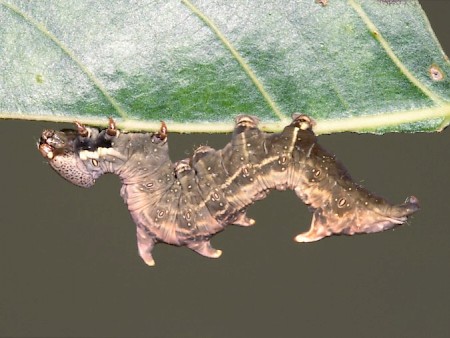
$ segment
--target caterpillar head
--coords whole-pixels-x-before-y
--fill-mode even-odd
[[[60,131],[50,130],[44,130],[37,145],[42,156],[48,161],[52,168],[64,178],[70,182],[81,187],[91,187],[95,182],[95,180],[102,174],[91,170],[86,166],[86,162],[81,159],[76,144],[76,142],[78,135],[75,130],[64,130]]]

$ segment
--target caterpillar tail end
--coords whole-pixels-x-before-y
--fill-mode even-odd
[[[396,205],[391,205],[384,201],[378,204],[368,204],[365,208],[359,207],[352,210],[346,215],[339,215],[329,210],[318,208],[314,211],[313,217],[310,229],[306,232],[297,235],[294,239],[297,242],[313,242],[332,235],[347,235],[375,233],[395,228],[407,222],[409,217],[420,209],[418,197],[411,196],[406,199],[404,203]]]

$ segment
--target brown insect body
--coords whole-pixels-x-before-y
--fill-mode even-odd
[[[245,215],[246,207],[261,199],[272,189],[282,190],[291,189],[314,211],[311,230],[296,237],[296,241],[303,242],[315,241],[333,234],[348,234],[377,232],[398,226],[406,221],[407,217],[419,209],[416,197],[409,197],[404,204],[392,205],[353,182],[342,165],[318,144],[312,129],[313,122],[306,116],[297,114],[283,132],[276,134],[265,133],[258,129],[258,119],[245,115],[236,117],[236,127],[230,143],[219,151],[204,146],[197,149],[192,158],[172,163],[168,155],[167,128],[164,123],[159,133],[123,133],[118,131],[112,121],[107,129],[102,131],[78,125],[78,131],[44,131],[38,148],[58,173],[71,182],[83,187],[90,187],[103,173],[114,173],[119,175],[122,181],[121,195],[126,203],[137,227],[138,252],[148,265],[155,265],[151,251],[156,243],[161,242],[179,246],[185,246],[207,257],[218,258],[222,252],[211,247],[210,238],[230,224],[249,226],[256,222]]]

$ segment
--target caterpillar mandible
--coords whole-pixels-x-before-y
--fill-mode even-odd
[[[353,181],[343,165],[317,143],[317,139],[312,129],[314,123],[308,116],[294,113],[292,121],[281,133],[265,133],[258,128],[258,118],[247,115],[237,115],[231,141],[222,149],[218,150],[205,146],[198,148],[191,157],[174,163],[169,159],[167,128],[163,122],[160,131],[153,133],[125,133],[117,129],[112,118],[107,129],[90,128],[77,123],[77,130],[44,130],[37,146],[40,152],[60,175],[72,183],[85,188],[92,186],[99,177],[107,172],[117,174],[122,182],[121,194],[137,227],[137,241],[139,254],[150,267],[155,264],[152,253],[155,244],[162,242],[177,246],[185,246],[206,257],[218,258],[223,252],[212,247],[210,241],[213,235],[221,231],[228,225],[251,226],[256,222],[245,215],[247,207],[266,196],[270,190],[294,190],[296,194],[314,212],[310,230],[295,236],[296,242],[311,242],[336,234],[348,235],[378,232],[396,227],[406,222],[407,218],[419,209],[418,198],[409,196],[403,204],[391,205],[384,199],[373,194]]]

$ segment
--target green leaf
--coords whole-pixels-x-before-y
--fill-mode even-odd
[[[292,112],[303,112],[317,120],[316,132],[323,133],[349,130],[360,131],[428,131],[441,129],[450,122],[450,64],[439,44],[417,0],[321,0],[257,1],[160,0],[138,2],[97,0],[45,1],[0,1],[0,118],[61,121],[77,121],[104,126],[109,115],[117,119],[119,127],[128,129],[156,130],[161,120],[165,120],[171,131],[231,131],[234,117],[241,113],[260,116],[264,130],[279,130],[289,122]]]

